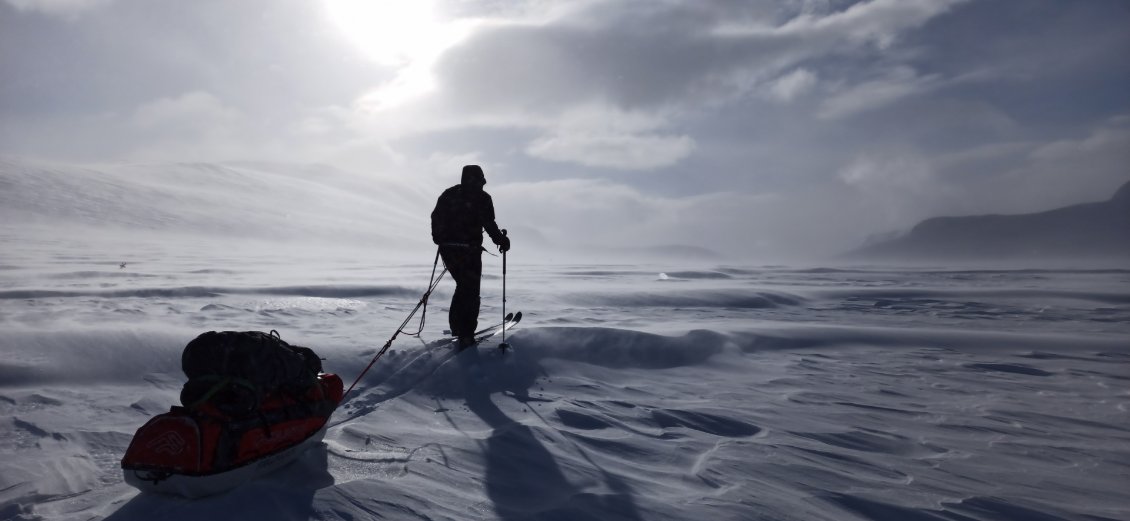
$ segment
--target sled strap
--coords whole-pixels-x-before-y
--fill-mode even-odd
[[[429,287],[415,307],[409,314],[394,333],[379,351],[370,361],[366,367],[357,377],[349,387],[343,394],[340,403],[344,403],[346,398],[365,374],[369,371],[376,361],[385,354],[400,333],[405,332],[404,328],[421,308],[425,308],[425,314],[422,316],[419,330],[415,333],[408,333],[409,335],[417,336],[422,332],[426,315],[426,308],[428,300],[431,294],[436,288],[447,270],[446,265],[437,277],[436,270],[439,264],[440,258],[439,248],[437,248]]]
[[[206,403],[215,395],[229,385],[232,381],[232,377],[221,377],[217,375],[207,375],[198,379],[204,381],[216,381],[216,383],[211,386],[207,392],[202,395],[199,399],[190,404],[186,404],[186,407],[191,410],[197,408]]]

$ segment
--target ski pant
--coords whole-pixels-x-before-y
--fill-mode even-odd
[[[482,268],[481,248],[473,246],[444,246],[439,247],[440,255],[448,271],[457,284],[449,310],[449,324],[452,334],[456,336],[472,335],[477,329],[480,301],[480,284]]]

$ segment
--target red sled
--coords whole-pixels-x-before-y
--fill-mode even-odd
[[[169,412],[154,417],[137,431],[121,462],[125,482],[143,491],[194,498],[217,494],[287,465],[308,448],[321,442],[326,430],[327,421],[343,397],[343,382],[336,374],[321,373],[303,396],[293,396],[281,391],[268,395],[253,413],[236,417],[226,414],[210,404],[190,409],[174,405]]]

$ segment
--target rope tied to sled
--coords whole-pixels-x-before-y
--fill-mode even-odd
[[[428,288],[414,308],[380,350],[375,354],[366,367],[357,377],[342,396],[339,403],[344,403],[346,398],[363,377],[373,366],[389,349],[400,333],[404,333],[410,336],[418,337],[423,331],[426,319],[426,309],[429,297],[436,288],[447,270],[446,266],[436,276],[436,270],[439,264],[440,255],[437,248],[436,255]],[[424,309],[418,328],[413,334],[403,330],[420,309]]]

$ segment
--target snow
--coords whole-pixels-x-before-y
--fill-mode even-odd
[[[333,417],[325,441],[283,470],[221,495],[193,501],[141,494],[123,483],[118,461],[138,426],[176,403],[181,384],[180,351],[196,335],[207,330],[278,330],[286,340],[314,348],[349,385],[414,306],[427,285],[434,253],[425,246],[406,262],[366,243],[329,240],[257,241],[208,231],[223,215],[154,230],[139,223],[185,200],[167,189],[151,209],[135,199],[128,219],[77,229],[65,212],[32,223],[20,209],[0,229],[0,519],[98,520],[204,519],[637,520],[1093,520],[1130,518],[1130,390],[1130,269],[911,268],[688,263],[652,259],[632,264],[549,262],[526,254],[518,240],[508,259],[507,310],[525,312],[521,326],[506,336],[514,350],[504,356],[489,346],[453,357],[424,343],[442,337],[452,284],[445,280],[430,301],[421,340],[402,334]],[[501,317],[501,259],[486,256],[481,326]],[[240,212],[231,222],[257,232],[270,219]],[[110,207],[60,200],[43,204],[86,208],[87,215],[106,216]]]

